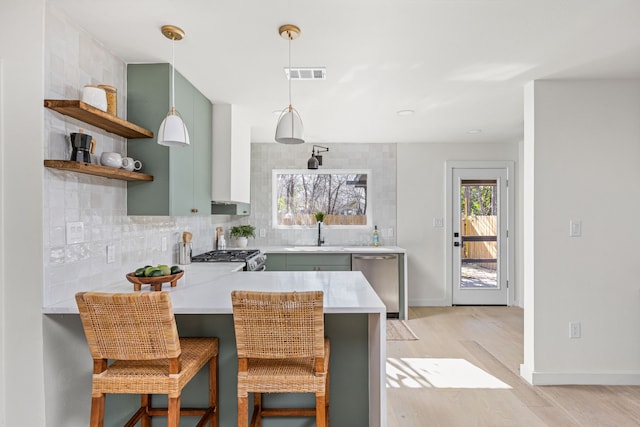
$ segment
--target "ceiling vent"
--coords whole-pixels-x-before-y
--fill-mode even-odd
[[[288,80],[326,80],[326,67],[301,67],[293,68],[295,67],[288,68],[286,66],[284,70]]]

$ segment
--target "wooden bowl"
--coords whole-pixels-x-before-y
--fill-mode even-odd
[[[175,287],[177,285],[177,281],[184,275],[184,270],[176,274],[163,276],[153,277],[136,277],[134,272],[126,274],[126,277],[128,281],[134,284],[134,291],[141,291],[141,285],[151,285],[154,291],[160,291],[162,288],[162,284],[169,282],[171,283],[171,287]]]

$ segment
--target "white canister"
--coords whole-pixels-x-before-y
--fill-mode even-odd
[[[119,153],[115,152],[103,152],[100,157],[100,163],[101,165],[113,168],[118,168],[118,169],[122,167],[122,157]]]
[[[82,101],[96,108],[106,112],[107,110],[107,98],[106,93],[104,89],[96,86],[86,85],[83,87]]]

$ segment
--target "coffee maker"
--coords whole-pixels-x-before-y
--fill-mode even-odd
[[[91,154],[93,154],[95,147],[95,141],[92,136],[87,134],[81,133],[70,133],[70,140],[72,148],[71,159],[69,160],[81,162],[91,163]]]

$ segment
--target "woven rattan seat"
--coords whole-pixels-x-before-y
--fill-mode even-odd
[[[253,392],[254,408],[250,426],[260,426],[262,416],[314,416],[318,427],[328,426],[329,400],[329,339],[324,337],[323,293],[319,291],[305,292],[266,292],[232,291],[233,312],[238,358],[238,427],[246,427],[248,422],[248,395]],[[315,393],[315,408],[264,408],[261,393]]]
[[[140,420],[143,427],[149,427],[151,416],[168,416],[167,426],[179,426],[181,416],[200,416],[199,426],[218,426],[218,395],[217,391],[218,365],[218,338],[179,338],[168,292],[107,293],[81,292],[75,295],[88,344],[94,363],[90,426],[95,427],[104,425],[105,394],[141,394],[141,407],[124,426],[133,426]],[[196,374],[207,364],[209,365],[209,400],[207,408],[180,408],[180,399],[182,390]],[[168,396],[168,408],[154,408],[151,404],[151,394],[163,394]],[[114,360],[110,365],[107,360]]]

